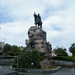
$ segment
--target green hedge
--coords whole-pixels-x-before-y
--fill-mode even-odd
[[[34,50],[30,51],[21,51],[17,58],[15,58],[15,60],[13,62],[13,67],[22,68],[31,69],[34,68],[32,69],[37,69],[41,68],[40,61],[42,61],[44,57],[42,53],[38,51]]]
[[[3,55],[3,52],[0,52],[0,55]]]
[[[66,61],[75,62],[75,57],[73,57],[67,56],[69,57],[65,56],[53,56],[52,59],[55,60],[61,60]]]

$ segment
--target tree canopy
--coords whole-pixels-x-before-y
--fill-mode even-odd
[[[19,54],[20,50],[18,46],[14,45],[10,47],[12,48],[10,49],[9,54],[15,55],[15,56]]]
[[[2,50],[3,52],[3,53],[7,54],[10,50],[11,49],[11,45],[7,44],[6,43]]]
[[[69,50],[72,54],[72,56],[75,56],[75,43],[73,43],[73,45],[72,43],[69,49]]]
[[[58,56],[68,56],[67,51],[66,53],[66,48],[60,47],[58,47],[54,49],[54,53]]]
[[[12,46],[8,44],[5,44],[5,45],[2,50],[5,55],[18,55],[20,51],[19,47],[15,45]]]
[[[0,50],[2,50],[2,47],[0,45]]]

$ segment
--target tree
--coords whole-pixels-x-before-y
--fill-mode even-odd
[[[72,56],[75,56],[75,43],[73,43],[73,45],[72,43],[69,49],[69,50],[72,54]]]
[[[2,50],[3,52],[3,53],[7,54],[10,50],[11,49],[11,45],[7,44],[6,43]]]
[[[20,51],[19,47],[15,45],[14,45],[12,46],[11,47],[11,48],[9,52],[9,55],[18,55]]]
[[[42,53],[35,50],[34,52],[34,50],[30,51],[24,50],[25,51],[21,51],[17,58],[18,59],[14,59],[16,60],[13,62],[17,63],[18,66],[16,67],[21,68],[27,68],[28,69],[33,68],[38,69],[36,68],[41,68],[40,61],[43,60],[43,54]],[[17,62],[15,62],[15,61],[16,61]]]
[[[0,45],[0,50],[2,50],[2,47]]]
[[[4,53],[6,54],[4,55],[18,55],[20,51],[19,47],[15,45],[12,46],[8,44],[5,44],[5,45],[2,50],[3,52]]]
[[[67,51],[66,53],[66,48],[58,47],[54,49],[54,53],[58,56],[68,56]]]

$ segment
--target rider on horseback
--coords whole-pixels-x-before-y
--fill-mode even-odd
[[[42,27],[42,23],[41,18],[39,12],[37,16],[35,12],[34,13],[34,14],[35,23],[36,27],[38,25],[39,28],[39,25],[41,29]]]

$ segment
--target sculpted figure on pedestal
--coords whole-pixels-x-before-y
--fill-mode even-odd
[[[38,12],[38,16],[34,11],[34,17],[35,25],[37,26],[38,24],[38,27],[42,28],[42,23],[40,14]]]

